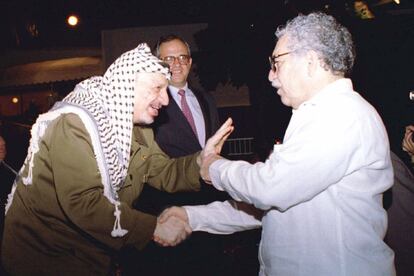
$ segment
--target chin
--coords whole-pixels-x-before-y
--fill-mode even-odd
[[[292,106],[291,102],[287,99],[283,97],[281,97],[281,101],[283,105],[290,107],[292,107]]]
[[[185,84],[186,83],[185,79],[181,78],[177,78],[177,79],[172,78],[171,82],[170,80],[171,84],[172,84],[176,86],[180,86]]]
[[[146,118],[142,118],[135,120],[134,119],[134,124],[143,125],[148,125],[152,124],[155,120],[155,118],[153,117],[149,117],[149,116]]]

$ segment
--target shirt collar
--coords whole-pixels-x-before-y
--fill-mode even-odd
[[[175,95],[176,96],[178,95],[178,91],[182,89],[186,91],[186,93],[189,89],[188,88],[188,83],[187,83],[183,86],[185,87],[180,88],[174,87],[176,86],[169,85],[168,88],[170,92],[171,93]]]
[[[299,106],[298,110],[305,106],[314,106],[321,102],[322,101],[328,96],[346,91],[353,91],[353,87],[352,82],[349,78],[341,78],[329,84],[322,89],[317,93],[310,99],[304,102]]]

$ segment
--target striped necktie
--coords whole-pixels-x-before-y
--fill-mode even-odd
[[[181,108],[183,113],[190,125],[193,131],[197,137],[198,137],[195,123],[191,111],[187,102],[185,94],[185,90],[181,89],[178,92],[178,93],[181,97]]]

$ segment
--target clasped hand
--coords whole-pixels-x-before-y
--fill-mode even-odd
[[[154,233],[153,238],[155,242],[162,246],[174,246],[180,243],[184,240],[191,234],[192,230],[189,224],[187,215],[185,209],[181,207],[173,207],[167,209],[161,214],[157,220],[157,224]],[[197,162],[200,167],[200,175],[207,183],[211,182],[209,174],[209,167],[211,163],[220,158],[220,153],[225,141],[234,129],[231,118],[229,118],[211,138],[207,140],[206,145],[197,158]]]
[[[157,224],[154,232],[153,239],[156,242],[160,245],[165,247],[170,246],[175,246],[180,243],[184,240],[190,235],[192,231],[190,227],[187,222],[175,216],[171,216],[162,218],[162,214],[157,220]]]

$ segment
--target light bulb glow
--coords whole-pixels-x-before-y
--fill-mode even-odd
[[[78,17],[74,15],[70,15],[67,19],[67,23],[71,26],[76,26],[79,22],[79,21]]]
[[[19,98],[17,97],[13,97],[11,101],[13,102],[11,103],[17,104],[19,102]]]

